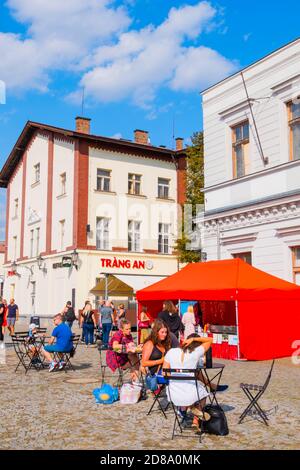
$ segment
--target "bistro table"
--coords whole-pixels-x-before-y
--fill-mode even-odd
[[[216,397],[217,389],[220,383],[223,372],[225,365],[226,364],[217,363],[213,363],[211,367],[207,367],[204,365],[198,367],[201,372],[203,376],[203,381],[207,391],[210,392],[209,399],[211,404],[215,403],[218,407],[220,405],[219,404]],[[213,390],[211,386],[213,383],[217,387]],[[209,371],[213,371],[210,375]],[[212,393],[212,398],[211,396]]]

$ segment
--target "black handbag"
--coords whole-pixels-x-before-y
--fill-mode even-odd
[[[225,413],[220,406],[212,405],[209,404],[204,407],[203,411],[210,415],[210,419],[206,421],[201,420],[201,431],[204,433],[212,434],[221,436],[225,436],[229,434],[229,430]]]

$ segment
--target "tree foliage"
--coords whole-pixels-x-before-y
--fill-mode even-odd
[[[204,193],[201,191],[204,186],[204,151],[203,132],[195,132],[191,138],[192,145],[187,148],[187,162],[186,185],[186,203],[192,205],[192,213],[194,217],[196,214],[196,205],[204,204]],[[188,244],[192,241],[184,234],[184,227],[182,224],[182,237],[177,240],[175,249],[178,256],[179,262],[184,263],[199,262],[201,259],[201,252],[187,249]]]

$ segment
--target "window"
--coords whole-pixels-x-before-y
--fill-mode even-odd
[[[66,193],[66,173],[62,173],[60,176],[60,195],[65,195]]]
[[[233,258],[237,258],[241,259],[247,263],[251,265],[252,265],[252,253],[250,252],[245,252],[243,253],[239,253],[233,254]]]
[[[37,228],[36,231],[36,256],[39,256],[39,252],[40,238],[40,228]]]
[[[13,259],[16,260],[17,258],[17,236],[14,236],[13,239]]]
[[[162,178],[158,178],[158,198],[167,199],[169,198],[169,196],[170,180],[168,179]]]
[[[108,250],[109,248],[109,219],[107,218],[97,218],[96,223],[96,248],[99,250]]]
[[[293,272],[294,282],[298,285],[300,285],[300,247],[296,247],[292,248],[292,256]]]
[[[158,249],[159,253],[168,254],[169,254],[170,250],[170,226],[169,224],[159,223],[158,232]]]
[[[62,252],[64,249],[64,245],[65,239],[64,241],[65,233],[65,220],[61,220],[60,223],[60,248]]]
[[[30,258],[33,258],[34,254],[33,256],[34,250],[34,230],[30,230]]]
[[[97,169],[97,191],[103,191],[110,192],[111,170]]]
[[[135,221],[128,221],[128,251],[135,252],[140,252],[141,250],[141,243],[140,234],[141,222]]]
[[[300,103],[288,103],[288,115],[290,134],[290,160],[296,160],[300,159]]]
[[[16,200],[15,198],[14,205],[14,218],[17,218],[18,216],[18,210],[19,202],[18,197]]]
[[[40,180],[40,163],[39,163],[35,165],[34,166],[34,183],[38,183]]]
[[[141,193],[141,175],[131,174],[129,174],[128,177],[128,193],[131,194],[136,195],[140,195]]]
[[[35,282],[31,282],[31,310],[32,314],[35,314],[36,310],[35,309],[36,290],[36,282],[34,281]]]
[[[248,174],[249,168],[249,122],[247,121],[232,128],[233,138],[233,178],[239,178]]]

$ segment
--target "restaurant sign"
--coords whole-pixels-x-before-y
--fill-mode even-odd
[[[153,269],[153,262],[150,260],[144,261],[146,260],[140,260],[120,259],[119,259],[115,257],[113,259],[107,258],[101,258],[100,260],[102,269],[103,268],[111,268],[109,269],[115,268],[119,269],[120,268],[126,269],[149,270]]]

